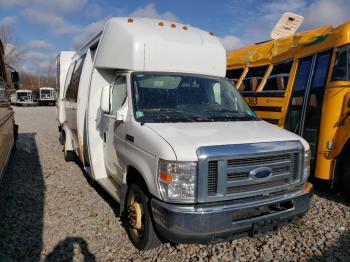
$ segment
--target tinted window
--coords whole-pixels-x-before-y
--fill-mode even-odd
[[[243,68],[239,68],[241,69],[236,69],[228,70],[226,73],[226,78],[227,78],[235,85],[236,85],[238,81],[244,70]]]
[[[264,66],[256,67],[253,67],[249,68],[247,75],[246,75],[241,84],[239,88],[240,91],[255,91],[259,85],[262,79],[263,78],[268,67],[268,65]]]
[[[66,96],[68,100],[75,102],[77,101],[78,90],[79,86],[80,78],[84,62],[85,57],[84,57],[77,61],[74,70],[69,86],[68,85]]]
[[[350,80],[350,75],[349,73],[350,67],[349,68],[350,58],[349,45],[338,48],[336,54],[336,58],[333,71],[332,80],[333,81],[346,81]]]
[[[287,87],[291,68],[293,62],[294,61],[290,60],[274,65],[272,70],[263,88],[263,91],[285,91]]]
[[[312,82],[311,89],[314,89],[325,88],[326,83],[328,74],[329,64],[330,60],[331,52],[325,52],[327,53],[322,53],[317,55],[316,66],[314,70],[314,74]]]
[[[64,90],[65,90],[65,98],[68,99],[68,87],[70,86],[72,74],[74,70],[76,62],[75,62],[71,64],[68,70],[66,78]]]

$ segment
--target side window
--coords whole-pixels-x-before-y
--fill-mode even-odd
[[[346,81],[350,80],[350,74],[349,76],[350,70],[350,58],[349,45],[341,47],[336,50],[336,58],[333,71],[332,77],[331,81]]]
[[[240,69],[235,69],[227,70],[226,74],[226,78],[229,79],[230,82],[234,85],[236,85],[244,70],[243,68],[238,68]]]
[[[71,92],[70,87],[71,82],[72,74],[73,73],[76,62],[75,62],[71,64],[68,70],[66,78],[64,90],[65,90],[65,97],[68,101],[69,97],[69,92]]]
[[[125,76],[121,76],[117,78],[113,86],[111,98],[111,112],[114,116],[116,114],[117,110],[121,108],[125,101],[127,97],[127,89],[126,78]]]
[[[80,78],[84,62],[85,56],[84,57],[77,61],[69,86],[67,90],[67,96],[68,100],[75,102],[77,101],[78,90],[79,86]]]
[[[267,79],[262,91],[285,91],[287,87],[291,69],[293,61],[289,60],[284,62],[274,65],[272,70],[270,74]]]
[[[242,82],[242,83],[239,88],[240,91],[255,91],[259,85],[265,74],[268,68],[268,65],[264,65],[266,66],[253,67],[249,68],[248,72]]]
[[[221,87],[219,83],[215,83],[213,86],[214,102],[220,105],[221,103]]]

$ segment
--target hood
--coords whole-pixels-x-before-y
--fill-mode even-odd
[[[208,146],[220,145],[253,143],[266,142],[285,141],[298,140],[303,144],[304,148],[309,148],[309,146],[305,140],[298,136],[290,132],[263,121],[242,121],[238,122],[206,122],[184,123],[147,123],[146,125],[168,142],[175,152],[178,161],[197,161],[197,154],[196,152],[199,147]]]

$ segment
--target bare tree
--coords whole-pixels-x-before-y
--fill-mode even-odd
[[[5,56],[4,58],[6,63],[13,66],[16,66],[21,59],[24,54],[24,50],[20,49],[20,45],[18,40],[13,33],[13,32],[9,27],[1,26],[0,27],[0,38],[3,44],[5,52]]]

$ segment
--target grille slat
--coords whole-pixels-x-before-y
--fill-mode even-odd
[[[218,167],[218,162],[216,161],[209,161],[208,164],[208,195],[216,195],[217,191],[217,185]]]
[[[227,161],[227,165],[228,167],[240,165],[258,164],[261,163],[266,164],[271,163],[282,162],[286,161],[290,161],[290,155],[288,154],[284,154],[282,155],[265,156],[257,157],[246,158],[242,159],[243,158],[235,159],[231,159]]]
[[[255,191],[266,189],[272,189],[277,187],[286,186],[288,183],[289,179],[282,179],[284,180],[271,181],[255,184],[240,186],[235,186],[227,187],[227,188],[226,192],[229,194],[240,193],[248,191],[257,190]]]

